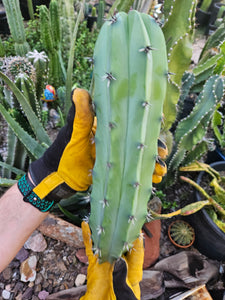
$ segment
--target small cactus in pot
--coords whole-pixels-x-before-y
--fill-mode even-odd
[[[195,238],[195,233],[193,227],[188,223],[182,220],[174,220],[169,226],[168,231],[168,235],[171,242],[176,246],[182,248],[187,248],[191,246],[194,242]]]

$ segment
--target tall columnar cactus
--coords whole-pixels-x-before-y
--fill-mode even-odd
[[[25,74],[22,73],[18,75],[15,81],[15,84],[28,100],[30,105],[40,121],[41,121],[41,112],[42,108],[39,99],[37,99],[36,94],[35,85],[33,81]]]
[[[181,82],[183,74],[189,67],[191,61],[192,53],[192,48],[194,28],[194,19],[197,2],[197,0],[164,0],[164,8],[165,22],[162,28],[165,38],[167,47],[168,63],[169,72],[171,73],[168,86],[167,91],[166,99],[164,105],[164,116],[165,114],[164,129],[168,131],[176,118],[176,105],[179,98]]]
[[[163,102],[165,97],[166,91],[168,70],[165,41],[161,29],[151,17],[133,10],[128,15],[122,12],[114,16],[103,25],[97,40],[94,52],[94,101],[98,123],[96,135],[96,161],[93,173],[93,188],[91,196],[91,207],[90,224],[94,245],[100,254],[101,260],[111,262],[121,255],[131,247],[133,242],[139,235],[147,216],[147,204],[151,193],[152,183],[152,176],[157,156],[157,141],[161,126]]]
[[[5,55],[5,50],[2,39],[1,38],[0,36],[0,57],[4,57]]]
[[[131,8],[134,1],[135,0],[115,0],[109,12],[110,15],[113,15],[115,11],[122,11],[128,13]]]
[[[105,6],[105,2],[104,0],[100,0],[99,2],[98,9],[97,24],[98,28],[102,28],[101,27],[104,22]]]
[[[45,53],[44,51],[39,52],[36,50],[35,50],[31,52],[28,52],[27,56],[28,60],[32,63],[35,69],[36,75],[36,81],[35,85],[36,89],[36,95],[37,99],[40,99],[43,92],[44,88],[47,83],[48,79],[48,65],[49,61],[48,57]]]
[[[5,8],[6,11],[7,19],[9,26],[11,35],[15,43],[15,50],[17,55],[19,55],[24,56],[29,50],[29,46],[27,42],[26,41],[25,33],[22,16],[19,3],[19,0],[3,0],[3,4]]]
[[[40,18],[41,38],[46,52],[49,58],[49,77],[50,81],[49,83],[54,85],[54,86],[58,87],[61,81],[62,77],[62,69],[65,68],[61,66],[61,60],[62,62],[60,46],[61,32],[59,16],[58,9],[58,4],[56,0],[52,0],[50,4],[49,11],[45,5],[41,5],[39,9],[40,13]]]

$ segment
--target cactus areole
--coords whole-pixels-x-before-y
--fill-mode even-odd
[[[152,188],[152,177],[157,157],[157,140],[160,132],[163,104],[166,92],[168,68],[165,42],[163,34],[157,23],[148,15],[133,10],[128,14],[121,12],[114,16],[103,25],[99,34],[94,51],[94,101],[98,123],[95,139],[96,143],[96,161],[93,172],[93,187],[91,195],[91,213],[89,222],[92,233],[93,242],[101,262],[107,261],[112,262],[132,247],[132,243],[139,235],[148,214],[147,207]]]

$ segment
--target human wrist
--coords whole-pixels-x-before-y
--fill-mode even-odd
[[[18,182],[18,188],[20,192],[23,196],[23,199],[24,201],[29,203],[38,209],[42,212],[46,212],[49,211],[54,204],[54,201],[43,198],[43,199],[38,196],[33,190],[35,186],[28,176],[28,174],[25,174]]]

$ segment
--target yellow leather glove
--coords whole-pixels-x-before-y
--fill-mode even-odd
[[[67,117],[67,124],[61,129],[52,145],[47,149],[42,157],[31,164],[29,168],[29,176],[25,175],[18,183],[19,188],[24,197],[24,201],[29,202],[43,212],[49,210],[54,203],[59,201],[63,198],[67,198],[77,191],[85,191],[92,183],[92,171],[95,160],[95,152],[94,135],[96,128],[94,121],[94,112],[92,106],[92,101],[89,93],[85,90],[77,88],[72,93],[72,105]]]
[[[153,172],[152,182],[156,184],[161,182],[162,181],[162,177],[167,173],[167,167],[163,159],[165,159],[168,154],[168,150],[166,144],[159,139],[158,140],[158,156],[156,161],[154,173]]]
[[[98,259],[98,255],[94,255],[92,249],[91,232],[88,223],[82,221],[82,225],[83,238],[88,259],[89,262],[87,278],[87,289],[86,294],[79,299],[81,300],[135,300],[140,299],[140,290],[139,283],[142,278],[142,269],[144,254],[143,242],[142,237],[136,240],[132,249],[128,254],[114,264],[106,262],[99,264]]]
[[[141,234],[140,237],[134,241],[132,249],[127,254],[122,256],[122,259],[120,267],[117,267],[117,261],[114,267],[113,278],[113,285],[117,300],[124,300],[141,299],[141,294],[140,287],[139,283],[141,282],[143,273],[144,250],[143,241],[143,237]],[[129,288],[131,288],[133,295],[131,292]],[[123,262],[124,259],[125,265]]]

